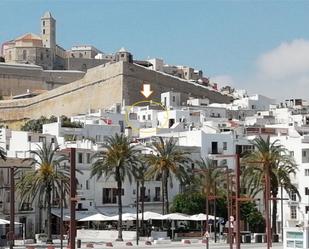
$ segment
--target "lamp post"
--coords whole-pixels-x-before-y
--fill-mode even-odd
[[[63,184],[63,180],[61,180],[60,189],[61,187],[60,193],[61,191],[60,204],[60,221],[61,219],[60,224],[60,248],[63,249],[63,237],[64,233],[63,228],[63,207],[64,195]]]
[[[76,226],[75,214],[76,202],[77,201],[76,194],[76,148],[70,148],[70,221],[69,240],[70,240],[69,247],[71,249],[75,249]]]
[[[139,181],[137,178],[136,183],[136,245],[140,244],[139,243]]]

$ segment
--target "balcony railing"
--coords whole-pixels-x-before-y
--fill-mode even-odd
[[[208,154],[214,155],[219,154],[223,154],[223,150],[219,149],[221,150],[217,149],[209,149]]]
[[[151,199],[150,196],[144,196],[144,202],[150,202]],[[140,195],[139,200],[140,203],[143,199]]]
[[[159,196],[155,196],[153,199],[154,202],[160,202],[161,201],[161,197]]]

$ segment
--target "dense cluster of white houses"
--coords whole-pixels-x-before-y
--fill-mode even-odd
[[[309,134],[309,106],[303,100],[289,100],[278,105],[271,99],[260,95],[248,96],[245,92],[239,91],[234,93],[239,98],[230,104],[209,104],[208,99],[188,99],[186,103],[180,103],[180,94],[172,91],[161,94],[161,105],[150,101],[147,106],[139,106],[123,107],[117,104],[108,110],[90,111],[86,114],[71,117],[71,121],[79,122],[83,124],[82,128],[74,128],[62,127],[61,121],[44,125],[42,134],[30,132],[9,130],[5,128],[0,128],[0,146],[6,150],[8,158],[24,158],[29,157],[29,150],[36,150],[38,145],[45,141],[59,145],[62,150],[73,147],[77,148],[77,168],[84,174],[76,174],[79,182],[77,187],[80,198],[77,207],[79,212],[99,212],[107,214],[117,214],[116,182],[111,179],[103,179],[90,178],[92,154],[102,149],[102,144],[108,136],[122,132],[131,137],[135,143],[143,145],[149,144],[152,138],[158,136],[176,138],[179,146],[190,152],[193,161],[203,157],[210,157],[219,164],[223,163],[232,169],[236,166],[233,158],[216,158],[216,155],[232,155],[236,153],[236,148],[244,151],[254,149],[249,141],[258,136],[270,136],[272,141],[277,139],[289,150],[299,167],[297,174],[293,179],[301,195],[301,199],[283,193],[283,197],[289,199],[283,201],[284,208],[283,221],[281,217],[279,200],[278,225],[293,226],[309,221],[309,180]],[[43,220],[41,206],[37,204],[25,203],[21,205],[17,197],[16,210],[17,220],[26,223],[26,232],[28,236],[38,232]],[[157,181],[147,181],[145,185],[145,211],[152,211],[161,212],[161,183]],[[123,185],[123,200],[124,212],[134,212],[136,203],[136,184],[126,181]],[[9,190],[0,187],[0,218],[7,218],[9,214]],[[182,189],[175,178],[173,186],[169,188],[170,201]],[[0,183],[2,187],[9,184],[9,177],[6,169],[0,169]],[[60,213],[57,202],[52,210],[56,217]],[[142,153],[150,153],[145,148]],[[194,161],[190,166],[195,168]]]

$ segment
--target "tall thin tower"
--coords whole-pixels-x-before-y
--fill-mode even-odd
[[[54,19],[49,11],[47,11],[41,18],[41,34],[43,45],[44,47],[53,49],[53,51],[56,47],[56,20]]]

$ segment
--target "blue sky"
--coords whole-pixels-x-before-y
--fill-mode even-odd
[[[144,59],[148,57],[154,57],[163,58],[167,64],[183,64],[192,66],[203,70],[204,74],[216,80],[222,85],[229,83],[236,87],[246,88],[252,93],[259,92],[278,98],[283,98],[293,94],[297,97],[306,97],[303,91],[288,90],[288,82],[301,80],[303,85],[309,78],[309,67],[302,71],[302,78],[298,75],[299,69],[288,75],[282,93],[275,91],[285,75],[275,78],[271,75],[273,63],[278,63],[282,60],[290,57],[289,53],[279,50],[283,43],[291,53],[302,45],[306,48],[300,54],[309,52],[309,14],[309,1],[208,1],[198,0],[178,1],[174,0],[150,1],[143,0],[137,1],[102,1],[81,0],[45,1],[23,0],[25,1],[3,0],[0,3],[1,14],[0,33],[0,43],[14,38],[24,33],[29,32],[39,33],[39,19],[46,10],[50,10],[57,21],[57,43],[66,48],[80,44],[92,44],[106,53],[114,52],[121,47],[125,47],[133,53],[135,58]],[[279,52],[279,59],[268,62],[273,56],[278,57]],[[271,91],[266,88],[273,85]],[[285,65],[288,69],[292,65]],[[297,41],[303,41],[300,45]],[[302,64],[302,60],[297,63]]]

